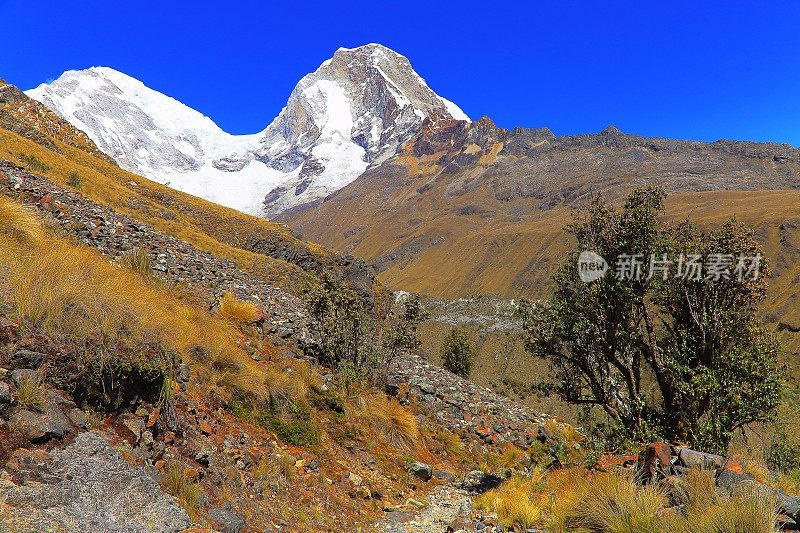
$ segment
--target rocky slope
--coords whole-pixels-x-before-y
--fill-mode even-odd
[[[24,332],[0,315],[1,374],[11,376],[10,381],[0,377],[0,411],[2,442],[0,453],[8,477],[0,489],[10,496],[0,508],[0,517],[23,515],[32,528],[58,525],[72,531],[84,524],[78,513],[100,521],[99,509],[107,509],[115,526],[127,531],[143,530],[130,506],[145,505],[138,487],[149,478],[163,479],[166,460],[188,460],[199,477],[259,500],[265,496],[255,491],[253,456],[293,453],[296,458],[299,450],[283,450],[259,431],[210,409],[206,399],[193,395],[176,399],[177,421],[173,429],[151,428],[159,412],[150,404],[138,402],[97,426],[100,436],[83,436],[88,417],[65,392],[51,391],[47,405],[40,410],[20,411],[13,402],[23,377],[44,371],[55,347],[40,335]],[[272,362],[314,352],[315,328],[306,317],[301,301],[239,270],[230,262],[197,250],[190,245],[64,189],[11,163],[0,163],[0,193],[35,208],[63,232],[113,258],[136,247],[149,253],[156,276],[190,289],[196,298],[205,294],[211,303],[222,291],[233,290],[240,298],[259,303],[266,311],[261,329],[268,344],[276,346]],[[413,407],[430,433],[445,428],[456,432],[473,453],[484,454],[501,446],[515,445],[524,448],[539,437],[545,417],[422,361],[412,353],[399,357],[390,375],[390,392],[403,403]],[[304,452],[299,464],[327,461],[321,468],[329,478],[343,479],[332,488],[314,484],[316,470],[306,470],[301,483],[318,488],[320,498],[338,497],[338,490],[353,494],[351,503],[340,502],[326,512],[349,512],[348,508],[363,509],[365,521],[376,505],[359,502],[377,500],[366,492],[394,484],[382,467],[365,472],[362,462],[366,451],[347,444],[353,455],[345,472],[330,456]],[[396,532],[408,519],[439,522],[448,497],[463,501],[463,493],[445,488],[431,496],[432,509],[417,515],[418,500],[403,506],[382,504]],[[180,530],[187,518],[170,498],[153,489],[147,494],[159,511],[148,516],[160,530]],[[218,495],[207,509],[211,520],[225,531],[242,531],[244,502],[234,498],[232,507],[220,506]],[[419,464],[424,479],[454,479],[453,466],[430,455],[422,455],[440,465],[436,474],[424,475],[432,467]],[[45,489],[25,479],[50,479],[49,490],[62,495],[52,503],[37,499]],[[90,466],[114,465],[115,478],[85,473]],[[126,467],[107,442],[115,443],[127,458],[144,469]],[[175,374],[179,384],[192,386],[189,368]],[[235,485],[229,468],[245,477],[245,487]],[[262,531],[265,523],[248,523],[246,530]],[[128,499],[112,498],[118,486]],[[271,516],[281,524],[281,511],[277,507]],[[69,473],[82,481],[79,486],[65,476]],[[95,495],[96,502],[86,502],[87,490]],[[39,446],[56,449],[48,454],[37,451]],[[422,491],[434,487],[422,484]],[[97,521],[98,528],[108,523]]]
[[[207,117],[121,73],[106,67],[96,67],[81,71],[68,71],[55,81],[27,91],[28,95],[46,105],[87,135],[125,169],[213,201],[255,215],[271,214],[320,199],[355,179],[368,166],[394,154],[397,148],[415,134],[425,118],[470,120],[457,106],[435,94],[415,71],[405,57],[381,45],[371,44],[352,49],[341,48],[315,71],[302,78],[289,97],[287,105],[266,129],[257,134],[236,136],[224,132]]]

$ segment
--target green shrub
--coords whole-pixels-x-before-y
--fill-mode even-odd
[[[319,443],[319,431],[309,408],[295,405],[290,408],[289,413],[280,415],[267,411],[261,411],[257,416],[258,424],[275,432],[282,441],[297,446],[308,447]]]
[[[72,188],[80,190],[82,187],[83,182],[82,177],[77,171],[73,171],[69,174],[67,183]]]
[[[50,170],[50,166],[45,163],[33,155],[24,154],[19,157],[28,167],[31,171],[45,172]]]
[[[474,356],[474,349],[466,332],[460,328],[453,328],[445,338],[440,353],[443,366],[448,370],[462,377],[467,378],[470,373]]]
[[[777,438],[769,447],[767,451],[767,465],[770,469],[782,472],[788,472],[800,469],[800,444],[790,441],[785,432],[780,432]]]

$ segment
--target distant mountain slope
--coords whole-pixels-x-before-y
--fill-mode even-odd
[[[26,92],[29,96],[41,102],[86,134],[122,167],[178,189],[251,214],[264,215],[318,200],[352,181],[371,164],[394,154],[397,148],[417,132],[425,118],[470,120],[456,105],[436,95],[402,55],[380,45],[372,44],[352,49],[339,48],[333,57],[299,81],[283,110],[265,130],[257,134],[236,136],[226,133],[204,115],[126,75],[104,66],[80,71],[67,71],[57,80]]]
[[[280,218],[306,237],[376,263],[380,279],[390,287],[448,298],[485,294],[513,297],[543,295],[552,272],[563,260],[569,243],[563,229],[570,219],[570,208],[582,205],[597,192],[616,200],[634,187],[657,182],[669,192],[668,215],[678,220],[686,217],[707,224],[733,215],[753,226],[765,244],[775,272],[767,310],[772,320],[800,325],[800,289],[795,282],[800,273],[800,189],[800,151],[785,145],[724,141],[708,143],[637,137],[611,128],[593,136],[555,137],[549,130],[502,130],[485,118],[473,123],[428,124],[398,155],[373,168],[317,206],[287,212]]]
[[[120,168],[100,152],[91,141],[75,128],[12,86],[0,87],[0,158],[22,166],[63,186],[68,185],[93,201],[109,206],[130,217],[153,225],[156,229],[172,235],[216,256],[233,260],[242,269],[280,286],[296,289],[308,272],[320,272],[326,269],[338,270],[371,302],[380,289],[374,282],[374,275],[371,269],[361,261],[296,238],[287,227],[226,208],[150,181]]]

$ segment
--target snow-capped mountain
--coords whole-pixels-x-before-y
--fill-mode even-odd
[[[314,72],[303,77],[292,92],[286,106],[264,131],[250,135],[232,135],[223,131],[208,117],[124,74],[104,66],[78,71],[67,71],[55,81],[25,92],[83,131],[104,151],[124,168],[173,187],[252,214],[269,215],[323,198],[357,178],[368,166],[389,157],[418,130],[424,118],[470,120],[457,106],[434,93],[414,70],[405,57],[381,45],[371,44],[352,49],[340,48]]]

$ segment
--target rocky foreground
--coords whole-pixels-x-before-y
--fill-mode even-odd
[[[408,458],[399,469],[374,449],[361,448],[349,434],[318,447],[289,445],[265,429],[246,423],[214,405],[191,388],[194,378],[190,365],[178,363],[174,379],[181,392],[169,406],[134,396],[112,413],[95,413],[47,376],[48,364],[67,348],[45,334],[27,331],[0,307],[0,476],[0,531],[181,531],[200,526],[217,531],[385,531],[389,532],[504,531],[497,514],[473,509],[473,497],[502,485],[513,470],[530,468],[529,449],[565,444],[558,422],[428,363],[416,354],[402,354],[391,368],[387,392],[412,409],[421,426],[431,432],[452,431],[467,455],[456,460],[430,440],[431,449]],[[313,362],[319,333],[297,297],[248,275],[231,262],[214,256],[11,164],[0,160],[0,193],[37,209],[58,230],[115,259],[135,249],[146,251],[159,278],[188,289],[212,305],[228,290],[265,310],[258,326],[267,349],[249,351],[253,360],[300,372],[295,362],[311,363],[310,372],[325,391],[335,378]],[[693,465],[713,470],[717,489],[731,493],[750,486],[776,499],[786,528],[795,527],[800,516],[800,499],[769,487],[745,472],[739,461],[658,443],[637,457],[605,456],[599,464],[602,469],[634,469],[643,483],[683,476]],[[22,401],[33,383],[47,382],[35,406]],[[476,458],[511,454],[511,461],[480,464]],[[286,517],[299,506],[307,511],[300,521],[289,521]],[[327,422],[333,434],[341,421],[334,411]],[[383,450],[387,454],[397,460],[398,450]],[[200,488],[197,494],[186,493],[191,487]],[[568,448],[581,449],[577,441]]]

